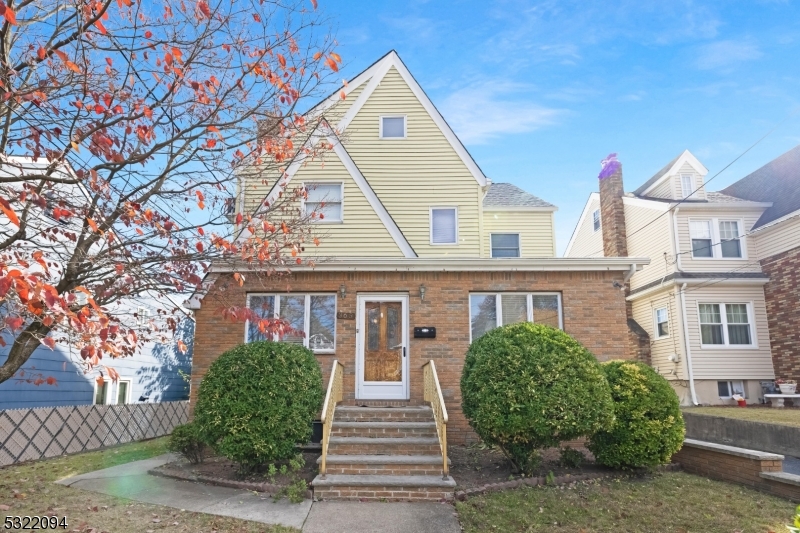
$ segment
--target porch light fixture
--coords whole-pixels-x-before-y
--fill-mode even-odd
[[[424,300],[426,290],[426,288],[424,285],[420,285],[419,288],[419,292],[421,301],[425,301]]]
[[[339,292],[341,299],[345,299],[346,295],[346,288],[344,284],[341,284],[339,288]]]

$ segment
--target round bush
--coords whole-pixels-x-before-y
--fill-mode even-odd
[[[470,424],[483,441],[500,447],[518,470],[527,471],[534,464],[537,449],[556,446],[561,442],[589,435],[614,421],[610,389],[597,360],[585,347],[564,332],[542,324],[520,323],[494,329],[474,341],[467,352],[461,380],[462,409]]]
[[[659,465],[669,462],[672,455],[681,448],[686,428],[681,414],[679,399],[669,383],[646,364],[630,361],[612,361],[601,365],[611,387],[616,421],[615,425],[595,433],[590,439],[589,448],[595,456],[597,463],[616,468],[630,468]]]
[[[167,450],[180,454],[194,464],[201,463],[203,459],[206,445],[203,441],[199,426],[194,421],[183,425],[176,426],[171,433],[167,446]]]
[[[238,463],[244,471],[256,466],[293,457],[295,444],[306,442],[310,436],[312,422],[319,412],[324,395],[320,368],[312,352],[304,347],[288,343],[264,341],[240,345],[224,353],[212,364],[200,385],[195,413],[195,423],[199,426],[205,440],[211,444],[217,452]]]

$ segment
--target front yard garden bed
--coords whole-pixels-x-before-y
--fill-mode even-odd
[[[202,463],[192,464],[184,459],[149,470],[150,474],[188,481],[192,481],[233,488],[237,488],[266,493],[275,496],[285,495],[291,486],[301,480],[308,486],[318,472],[317,459],[320,453],[310,452],[302,452],[303,465],[293,473],[287,461],[275,463],[275,472],[270,474],[269,467],[265,466],[247,474],[242,475],[237,464],[221,456],[215,456],[207,457]],[[311,498],[311,491],[306,489],[302,497]],[[286,472],[281,472],[282,466],[286,466]]]

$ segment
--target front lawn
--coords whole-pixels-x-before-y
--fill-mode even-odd
[[[220,533],[290,533],[298,530],[280,526],[272,526],[200,513],[187,512],[176,509],[141,503],[55,484],[56,480],[166,453],[167,437],[145,442],[134,443],[104,450],[34,462],[0,468],[0,505],[10,506],[9,510],[0,511],[0,525],[6,516],[42,516],[51,513],[57,517],[67,516],[69,527],[66,531],[112,531],[116,533],[140,533],[151,530],[155,532],[162,530],[177,533],[216,531]]]
[[[464,532],[557,532],[608,533],[631,532],[718,533],[745,532],[750,533],[785,532],[794,515],[794,503],[741,487],[679,472],[671,472],[640,478],[579,483],[565,487],[542,487],[524,488],[475,497],[456,504]]]
[[[735,407],[692,407],[684,409],[684,412],[701,415],[707,415],[739,419],[748,421],[769,423],[773,424],[800,427],[800,409],[793,408],[754,407],[750,406],[745,408]]]

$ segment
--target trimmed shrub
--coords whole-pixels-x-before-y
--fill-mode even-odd
[[[206,445],[202,440],[200,429],[196,423],[191,422],[183,425],[176,426],[169,438],[167,449],[183,456],[193,464],[197,464],[202,462],[204,457]]]
[[[679,399],[667,380],[644,363],[631,361],[613,361],[602,364],[602,368],[611,387],[616,421],[614,426],[600,430],[591,437],[588,447],[595,456],[597,463],[616,468],[635,468],[668,463],[673,454],[681,448],[685,433],[685,427],[681,412]]]
[[[473,342],[467,352],[461,380],[462,408],[471,426],[484,442],[499,446],[519,471],[529,472],[536,463],[538,449],[556,446],[561,442],[589,435],[614,422],[610,389],[597,360],[584,346],[562,331],[542,324],[520,323],[494,329]]]
[[[243,473],[257,466],[294,457],[296,444],[308,442],[312,428],[312,422],[319,413],[324,395],[320,367],[311,351],[301,346],[280,342],[263,341],[240,345],[222,354],[210,367],[199,387],[195,418],[205,440],[211,444],[218,453],[239,464]]]

